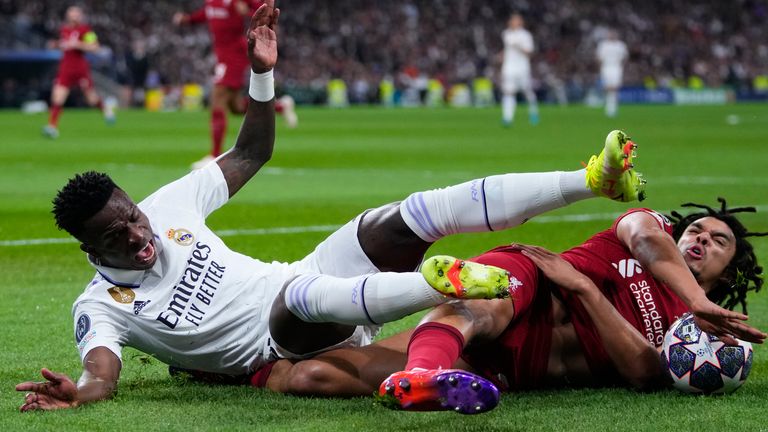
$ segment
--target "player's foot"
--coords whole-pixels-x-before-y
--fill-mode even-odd
[[[502,120],[502,126],[505,128],[510,128],[512,125],[512,121],[510,120]]]
[[[591,157],[586,169],[586,184],[596,195],[607,197],[614,200],[626,202],[637,200],[642,201],[645,197],[645,181],[642,175],[633,170],[633,159],[636,155],[635,150],[637,146],[623,131],[615,130],[608,134],[604,147],[600,155]]]
[[[278,99],[283,107],[282,113],[287,127],[293,128],[297,127],[298,123],[298,119],[297,115],[295,111],[295,102],[293,98],[289,95],[285,95]]]
[[[426,259],[421,268],[421,272],[428,284],[442,294],[461,299],[487,299],[504,298],[509,296],[510,276],[509,272],[498,267],[458,259],[450,256],[439,255]]]
[[[389,408],[416,411],[436,411],[449,410],[464,414],[479,414],[490,410],[497,406],[499,401],[499,392],[495,385],[489,381],[476,375],[462,370],[442,369],[427,370],[413,369],[414,370],[397,372],[391,375],[380,384],[378,401]]]
[[[211,154],[205,156],[199,160],[191,164],[191,169],[194,170],[203,168],[215,159]]]
[[[42,134],[47,137],[51,139],[55,139],[59,137],[59,133],[58,128],[52,125],[46,125],[42,130]]]
[[[529,114],[529,123],[534,126],[538,125],[540,120],[538,113],[531,113],[533,114]]]
[[[112,125],[116,122],[116,118],[115,109],[117,105],[117,100],[113,97],[107,97],[104,101],[103,106],[104,110],[103,111],[104,119],[107,125]]]

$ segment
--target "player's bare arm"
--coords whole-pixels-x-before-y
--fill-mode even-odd
[[[275,136],[274,97],[268,101],[257,101],[251,98],[241,129],[233,149],[217,160],[227,182],[230,198],[271,158]],[[276,29],[280,10],[274,8],[274,0],[264,3],[252,16],[247,34],[248,42],[248,53],[253,73],[262,74],[271,71],[277,60],[277,44]]]
[[[638,212],[628,215],[620,221],[616,228],[617,236],[644,268],[648,270],[658,280],[668,285],[685,303],[696,317],[698,323],[702,330],[720,337],[726,343],[735,344],[734,336],[750,342],[762,343],[766,337],[764,333],[743,323],[747,319],[746,315],[722,308],[708,299],[705,290],[696,280],[683,259],[673,239],[662,230],[653,216],[643,212]]]
[[[84,370],[76,385],[66,374],[56,373],[44,368],[41,372],[46,381],[42,382],[25,382],[17,385],[15,390],[26,392],[24,403],[19,407],[22,412],[37,410],[52,410],[68,408],[74,408],[86,403],[108,399],[116,394],[118,381],[121,367],[121,363],[117,356],[105,347],[97,347],[88,353],[84,361]]]
[[[626,381],[634,387],[640,389],[658,386],[663,382],[663,374],[657,349],[646,340],[641,333],[625,320],[591,280],[558,255],[541,247],[522,245],[517,245],[525,255],[531,259],[546,277],[561,287],[577,295],[581,301],[599,333],[603,345],[613,364]]]

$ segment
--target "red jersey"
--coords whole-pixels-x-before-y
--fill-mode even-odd
[[[245,35],[245,17],[239,14],[236,7],[237,1],[243,1],[249,5],[251,15],[263,2],[256,0],[205,0],[205,6],[189,15],[190,23],[207,22],[212,41],[213,48],[219,63],[226,63],[244,58],[247,51],[247,41]]]
[[[623,317],[655,346],[661,346],[666,331],[673,322],[687,311],[687,305],[665,285],[653,278],[630,253],[616,235],[616,226],[625,216],[637,212],[644,212],[653,216],[664,231],[672,236],[672,225],[666,217],[649,209],[632,209],[617,219],[610,229],[597,234],[579,246],[564,252],[561,256],[581,272],[588,276]],[[606,384],[616,382],[620,378],[601,342],[599,335],[583,305],[577,297],[561,290],[564,301],[571,314],[571,320],[593,375],[601,383]]]
[[[74,25],[76,26],[64,25],[60,28],[59,43],[67,41],[96,42],[96,36],[91,27],[85,24]],[[72,48],[63,50],[63,55],[60,64],[60,69],[79,69],[88,68],[88,63],[82,50]]]
[[[570,313],[571,322],[578,337],[586,360],[598,384],[608,385],[622,382],[620,375],[612,364],[591,319],[578,298],[538,275],[531,275],[532,262],[512,249],[503,247],[482,255],[477,260],[484,263],[500,266],[510,271],[519,284],[512,297],[515,304],[516,316],[504,332],[494,343],[478,347],[468,347],[463,357],[481,373],[505,389],[522,389],[540,387],[546,375],[553,326],[550,294],[554,294],[562,299]],[[656,346],[660,346],[665,332],[672,322],[688,310],[685,304],[667,287],[648,274],[616,236],[616,226],[623,217],[635,212],[645,212],[655,217],[662,229],[671,235],[673,227],[663,215],[647,209],[632,209],[618,218],[611,228],[593,236],[581,245],[560,254],[578,270],[590,278],[622,316],[627,321]]]

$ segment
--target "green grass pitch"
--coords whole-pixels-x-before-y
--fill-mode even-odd
[[[126,349],[119,396],[114,400],[69,411],[18,414],[23,395],[12,390],[17,382],[38,378],[40,366],[78,377],[81,369],[72,334],[71,304],[93,274],[74,242],[28,244],[32,239],[67,239],[53,226],[49,200],[72,174],[89,169],[105,170],[136,200],[187,172],[189,164],[204,154],[208,146],[208,113],[172,113],[120,112],[116,126],[106,127],[96,111],[66,110],[60,121],[61,138],[52,142],[39,135],[46,116],[0,112],[0,254],[2,265],[0,273],[0,429],[7,431],[36,430],[292,430],[457,430],[768,430],[765,405],[768,394],[768,349],[757,345],[752,373],[744,388],[726,397],[690,397],[671,391],[645,395],[622,389],[557,390],[505,395],[496,411],[478,416],[461,416],[450,413],[396,413],[374,405],[372,398],[337,400],[290,397],[253,389],[176,383],[168,377],[164,364]],[[732,205],[757,205],[761,213],[742,218],[753,231],[768,231],[768,147],[768,105],[733,105],[718,107],[623,106],[618,120],[606,119],[598,109],[544,107],[538,127],[525,123],[525,108],[520,108],[516,125],[502,129],[498,109],[300,109],[300,128],[285,130],[279,117],[274,159],[230,203],[209,218],[210,227],[226,234],[225,240],[233,249],[266,260],[297,260],[309,252],[333,229],[367,208],[404,198],[409,193],[497,173],[576,169],[602,146],[604,135],[613,128],[625,128],[640,146],[637,168],[649,178],[647,207],[669,211],[688,201],[715,205],[717,196],[727,197]],[[631,206],[598,199],[575,204],[505,232],[456,236],[437,243],[430,252],[469,256],[505,242],[528,242],[561,251],[609,225],[612,217]],[[768,331],[768,293],[750,297],[751,323]],[[416,323],[418,315],[385,326],[385,335]],[[753,240],[762,263],[768,263],[768,238]],[[241,119],[231,117],[227,142],[233,142]]]

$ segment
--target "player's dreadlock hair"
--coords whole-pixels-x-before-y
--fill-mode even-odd
[[[716,285],[707,295],[709,299],[725,308],[732,310],[737,305],[741,305],[743,313],[747,313],[746,295],[748,291],[758,292],[763,284],[762,272],[763,268],[759,266],[752,245],[745,238],[755,236],[766,236],[768,233],[750,233],[734,214],[742,212],[756,213],[755,207],[728,208],[724,198],[718,197],[721,207],[717,210],[705,205],[690,203],[682,204],[682,207],[692,207],[705,210],[684,216],[675,211],[671,211],[671,219],[674,225],[673,236],[676,242],[690,224],[703,217],[713,217],[727,224],[733,232],[736,239],[736,250],[734,256]]]
[[[104,207],[117,186],[107,174],[90,171],[84,173],[75,175],[57,194],[53,200],[53,212],[57,227],[66,231],[76,238],[81,234],[84,228],[83,223],[97,213]]]

